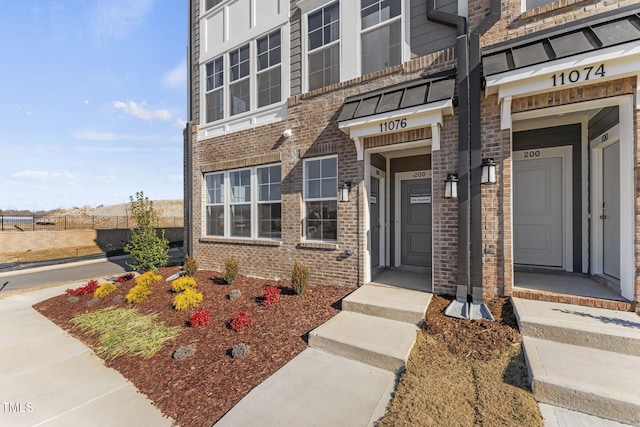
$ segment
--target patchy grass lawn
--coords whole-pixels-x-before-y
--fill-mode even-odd
[[[489,305],[497,322],[460,320],[447,317],[442,313],[450,301],[446,298],[434,297],[428,311],[425,327],[419,332],[416,343],[396,391],[390,407],[378,426],[528,426],[543,426],[542,419],[528,384],[527,371],[520,345],[520,338],[508,299],[498,299]]]

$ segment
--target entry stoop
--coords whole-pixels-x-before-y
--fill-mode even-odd
[[[374,284],[368,284],[361,287],[350,295],[343,299],[342,304],[343,310],[365,314],[413,324],[420,326],[423,324],[427,308],[432,298],[432,294],[413,290],[389,286]]]
[[[633,313],[554,303],[513,298],[514,308],[523,337],[523,346],[534,396],[539,402],[597,417],[585,425],[603,425],[602,418],[640,427],[640,356],[637,351],[640,347],[640,318]],[[558,419],[547,419],[562,411],[547,410],[543,412],[546,426],[558,425]]]
[[[415,341],[418,329],[415,324],[402,322],[348,311],[343,311],[309,333],[309,346],[321,350],[340,356],[394,372],[404,367]]]

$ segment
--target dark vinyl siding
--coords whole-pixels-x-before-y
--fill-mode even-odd
[[[573,272],[582,272],[582,182],[581,153],[582,149],[581,140],[581,124],[573,124],[562,126],[517,132],[513,132],[513,151],[518,151],[531,149],[548,148],[559,146],[572,146],[572,160],[573,166],[572,170],[573,216]]]
[[[455,46],[457,32],[456,28],[433,22],[427,20],[427,12],[426,0],[410,0],[410,45],[412,58],[421,56],[454,46]],[[451,13],[457,13],[457,0],[438,0],[437,4],[439,9]]]
[[[300,9],[296,6],[297,2],[296,0],[290,0],[290,18],[289,22],[290,26],[290,96],[296,95],[302,93],[302,46],[301,42],[302,38],[301,13]]]
[[[589,141],[600,135],[614,126],[619,123],[619,108],[615,105],[610,107],[604,108],[597,113],[588,123],[588,137]]]

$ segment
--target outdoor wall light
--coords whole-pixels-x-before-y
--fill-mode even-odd
[[[494,184],[497,182],[496,177],[496,164],[493,158],[482,158],[482,163],[481,184]]]
[[[349,192],[351,188],[351,182],[349,181],[345,181],[341,187],[339,189],[339,201],[342,202],[348,202],[349,200]]]
[[[447,174],[447,177],[445,181],[445,190],[444,199],[454,199],[458,197],[458,181],[459,183],[458,175],[454,173],[449,173],[451,174]]]
[[[282,135],[284,138],[288,138],[292,136],[292,129],[285,129],[282,134]]]

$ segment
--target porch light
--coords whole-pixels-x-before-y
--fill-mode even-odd
[[[447,177],[445,181],[445,190],[444,199],[454,199],[458,197],[458,181],[459,183],[458,175],[454,173],[449,173],[451,174],[447,174]]]
[[[351,182],[349,181],[345,181],[339,189],[339,201],[342,202],[348,202],[349,200],[349,192],[351,188]]]
[[[496,177],[496,164],[493,158],[482,158],[482,163],[481,184],[494,184],[497,182]]]

